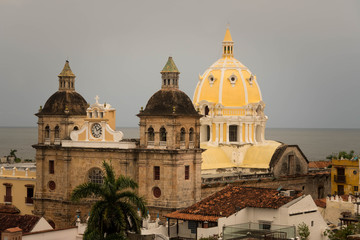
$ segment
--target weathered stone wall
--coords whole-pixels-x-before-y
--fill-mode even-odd
[[[301,191],[305,194],[311,195],[314,199],[318,199],[319,193],[319,187],[323,187],[323,196],[327,196],[330,192],[330,173],[325,173],[321,174],[309,174],[301,176],[285,177],[281,178],[265,179],[258,179],[244,180],[236,182],[230,183],[236,185],[253,187],[270,188],[276,189],[280,187],[280,186],[284,189],[288,189]],[[208,196],[224,188],[229,183],[216,183],[212,184],[207,184],[202,186],[201,198],[203,199]]]
[[[303,155],[296,146],[287,146],[286,148],[274,165],[273,169],[273,173],[275,177],[285,176],[290,175],[298,175],[307,174],[308,172],[308,164],[306,160]]]

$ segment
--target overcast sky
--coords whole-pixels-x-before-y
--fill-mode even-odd
[[[180,88],[192,98],[200,74],[221,56],[221,45],[228,22],[234,43],[234,55],[256,75],[266,107],[265,112],[269,116],[267,127],[300,128],[360,128],[359,80],[360,58],[360,1],[307,0],[297,1],[286,0],[186,1],[137,1],[43,0],[0,0],[0,126],[36,126],[37,119],[34,114],[58,88],[58,76],[67,58],[76,77],[76,89],[88,102],[93,103],[95,95],[99,95],[100,101],[110,103],[117,111],[117,126],[137,126],[138,122],[136,115],[142,106],[146,106],[147,101],[161,86],[161,71],[170,54],[173,58],[180,72]]]

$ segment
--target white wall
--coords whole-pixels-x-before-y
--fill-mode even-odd
[[[309,228],[310,232],[309,240],[329,239],[322,234],[326,230],[327,226],[325,221],[318,210],[318,209],[311,196],[307,195],[300,201],[288,207],[288,212],[287,216],[288,220],[288,225],[294,225],[297,227],[300,223],[304,222]],[[317,212],[305,213],[299,215],[289,216],[289,214],[293,213],[297,213],[309,211],[313,211],[314,209]]]
[[[34,227],[31,232],[35,232],[47,230],[51,230],[53,229],[51,225],[42,217],[40,219]]]
[[[71,229],[58,230],[46,232],[36,233],[32,233],[28,235],[23,235],[22,238],[24,240],[69,240],[76,240],[77,233],[78,229],[76,228],[69,228]]]
[[[355,214],[357,211],[357,205],[351,202],[342,200],[341,197],[336,196],[336,197],[327,198],[326,201],[325,215],[324,218],[337,226],[340,222],[339,217],[341,217],[341,213],[344,212],[351,212],[351,214]]]
[[[178,236],[186,238],[195,238],[196,234],[191,233],[191,231],[192,230],[188,229],[188,223],[186,220],[185,222],[179,223],[179,232]],[[200,227],[200,225],[197,226]]]
[[[218,227],[214,227],[210,228],[198,228],[197,231],[197,239],[204,238],[202,237],[207,237],[211,236],[218,235]]]

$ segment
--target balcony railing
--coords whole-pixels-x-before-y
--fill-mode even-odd
[[[4,202],[7,203],[11,203],[12,201],[12,196],[6,196],[5,194],[4,198]]]
[[[32,197],[25,197],[25,203],[28,204],[33,204],[33,200]]]
[[[334,177],[334,181],[338,183],[346,183],[346,176],[344,175],[335,175]]]

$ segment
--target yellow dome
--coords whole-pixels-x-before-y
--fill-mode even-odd
[[[262,101],[261,91],[256,80],[256,76],[251,73],[250,70],[239,61],[233,57],[233,43],[229,29],[227,29],[223,43],[223,56],[207,69],[202,76],[199,76],[199,81],[196,88],[193,99],[195,106],[199,106],[201,101],[206,101],[214,104],[214,106],[219,104],[225,107],[242,107],[250,103],[257,103]]]

